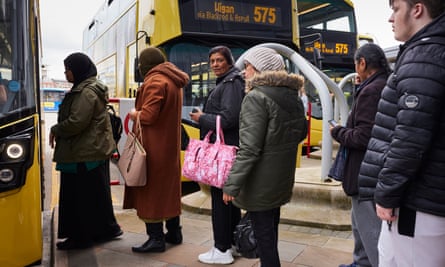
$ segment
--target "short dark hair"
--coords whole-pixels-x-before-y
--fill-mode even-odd
[[[222,45],[218,46],[217,46],[210,49],[209,54],[209,60],[212,54],[218,53],[222,54],[224,58],[225,58],[229,65],[234,65],[234,61],[233,56],[230,49],[228,47]]]
[[[433,19],[445,12],[445,1],[441,0],[402,0],[406,2],[407,2],[410,7],[414,6],[415,4],[420,3],[424,5],[428,11],[429,14]],[[394,1],[395,0],[389,0],[389,5],[392,6]]]

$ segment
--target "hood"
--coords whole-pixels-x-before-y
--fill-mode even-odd
[[[74,88],[72,90],[73,92],[77,91],[86,90],[93,90],[103,102],[108,103],[109,98],[108,93],[108,87],[100,81],[95,78],[97,77],[91,77],[83,81]]]
[[[265,71],[260,73],[256,73],[252,79],[246,80],[246,87],[245,89],[247,93],[257,86],[264,86],[285,87],[299,91],[303,87],[304,81],[304,77],[300,75],[291,73],[290,74],[285,71]]]
[[[71,71],[73,75],[73,88],[79,84],[87,79],[91,77],[95,77],[97,75],[97,71],[96,67],[90,58],[86,55],[82,53],[73,53],[67,57],[64,61],[65,69]]]
[[[164,75],[170,78],[178,87],[178,88],[182,88],[186,86],[189,81],[189,77],[187,73],[184,72],[174,65],[173,63],[169,62],[164,62],[152,68],[146,75],[144,79],[146,79],[151,75],[156,74],[156,73]]]

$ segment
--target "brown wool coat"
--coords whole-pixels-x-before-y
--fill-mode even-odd
[[[146,74],[143,84],[138,90],[135,105],[136,110],[140,112],[140,117],[143,133],[143,144],[147,153],[147,185],[142,187],[125,187],[124,201],[123,208],[128,209],[133,208],[137,210],[137,214],[139,218],[150,221],[166,219],[180,215],[181,211],[180,148],[180,130],[182,103],[183,94],[182,89],[189,81],[188,75],[169,62],[165,62],[156,66]]]

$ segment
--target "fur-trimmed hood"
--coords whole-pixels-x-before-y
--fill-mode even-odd
[[[254,87],[259,86],[268,85],[266,86],[285,87],[299,91],[303,87],[304,83],[304,77],[301,75],[290,73],[286,73],[288,72],[284,71],[265,71],[260,73],[256,73],[252,79],[246,79],[246,83],[245,92],[247,93],[251,91]]]

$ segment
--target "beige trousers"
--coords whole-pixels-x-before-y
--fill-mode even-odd
[[[445,267],[445,217],[441,217],[421,212],[416,212],[416,216],[414,237],[403,236],[398,233],[397,221],[393,222],[390,232],[386,221],[383,221],[378,245],[379,255],[379,267]],[[395,212],[397,216],[399,211],[397,208]]]

